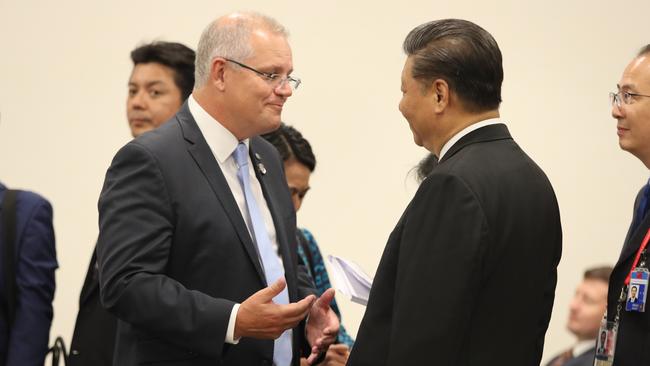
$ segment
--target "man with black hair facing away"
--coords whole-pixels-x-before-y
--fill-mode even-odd
[[[429,365],[462,366],[489,365],[538,366],[541,358],[544,339],[551,313],[556,283],[556,269],[561,255],[561,231],[559,211],[553,188],[542,170],[514,141],[499,114],[503,76],[501,52],[494,38],[482,28],[472,22],[455,19],[445,19],[422,24],[411,31],[403,43],[407,57],[402,76],[400,111],[408,121],[415,143],[438,156],[438,162],[421,185],[390,236],[374,279],[366,311],[348,362],[348,366],[390,366]],[[509,353],[504,357],[505,346]]]

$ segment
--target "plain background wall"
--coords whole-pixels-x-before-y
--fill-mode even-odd
[[[569,345],[574,340],[564,328],[569,301],[585,267],[615,262],[630,220],[634,196],[647,177],[647,170],[636,158],[618,149],[615,122],[610,115],[607,93],[614,90],[622,71],[640,47],[648,42],[649,1],[549,1],[528,3],[520,1],[408,1],[392,2],[331,0],[326,2],[241,0],[235,1],[64,1],[0,0],[0,178],[7,186],[35,190],[50,199],[54,207],[59,264],[52,335],[62,334],[69,344],[78,307],[78,297],[98,231],[96,203],[107,167],[116,150],[131,139],[125,118],[126,83],[132,67],[128,54],[138,44],[158,39],[183,42],[195,49],[201,31],[214,17],[236,10],[256,10],[275,17],[290,29],[296,73],[304,82],[285,107],[284,120],[300,129],[311,142],[319,160],[312,187],[299,216],[299,224],[312,230],[325,254],[333,253],[354,260],[373,274],[388,235],[417,187],[409,171],[426,152],[414,144],[406,122],[398,111],[400,75],[405,58],[400,45],[410,29],[426,21],[449,17],[466,18],[486,28],[498,40],[503,54],[505,74],[501,112],[514,137],[548,174],[559,199],[564,230],[564,248],[553,316],[546,339],[545,358]],[[355,335],[365,308],[338,296],[346,327]]]

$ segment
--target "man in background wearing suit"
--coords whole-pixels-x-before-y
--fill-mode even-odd
[[[411,31],[403,43],[407,57],[402,76],[402,97],[399,107],[408,122],[416,144],[424,147],[439,158],[439,162],[421,185],[390,236],[376,274],[365,314],[348,365],[352,366],[407,365],[497,365],[538,366],[541,357],[545,332],[550,318],[556,282],[556,269],[561,253],[561,230],[558,206],[552,187],[544,173],[513,140],[499,114],[500,94],[503,75],[501,53],[496,42],[488,32],[470,21],[446,19],[420,25]]]
[[[614,366],[633,366],[650,364],[650,348],[647,343],[650,336],[650,312],[625,311],[627,288],[625,281],[631,271],[643,240],[650,227],[650,217],[647,213],[650,193],[650,184],[646,184],[638,193],[634,206],[633,219],[624,242],[621,253],[612,273],[609,284],[607,316],[609,321],[613,321],[617,313],[617,307],[622,302],[614,359]],[[621,149],[629,152],[638,158],[650,170],[650,44],[642,48],[635,58],[629,63],[617,85],[617,92],[609,94],[612,104],[612,115],[617,121],[617,132]],[[638,262],[637,266],[647,269],[647,259]]]
[[[567,328],[577,339],[577,343],[569,349],[554,357],[548,362],[546,366],[592,366],[594,361],[596,342],[599,333],[599,329],[607,303],[608,281],[613,268],[607,266],[586,269],[582,282],[578,286],[570,305],[570,311]]]
[[[133,69],[128,82],[128,94],[126,103],[127,117],[132,136],[136,137],[161,125],[176,113],[192,91],[194,80],[194,67],[195,51],[179,43],[167,42],[154,42],[137,47],[131,53]],[[117,319],[101,306],[99,298],[99,286],[95,250],[92,256],[81,292],[77,317],[69,355],[69,365],[74,366],[112,366],[117,323]]]
[[[277,151],[257,135],[279,128],[283,106],[301,81],[291,75],[293,69],[291,52],[284,27],[271,18],[256,13],[237,13],[216,19],[203,31],[197,51],[195,87],[192,95],[173,118],[161,127],[135,139],[118,152],[109,168],[99,202],[100,230],[97,252],[102,304],[119,318],[114,364],[122,366],[156,363],[180,365],[298,365],[299,344],[307,339],[312,352],[310,363],[334,341],[339,327],[337,316],[328,306],[335,293],[330,289],[317,300],[306,269],[297,263],[295,213]]]
[[[55,288],[55,271],[58,267],[56,256],[54,232],[52,222],[52,207],[48,201],[36,193],[25,191],[18,191],[13,198],[9,198],[7,188],[0,182],[0,248],[0,311],[0,366],[43,366],[48,349],[48,340],[53,313],[52,304]],[[15,199],[15,215],[13,243],[5,242],[6,233],[12,229],[4,226],[4,221],[9,213],[2,208],[8,199]],[[8,266],[5,245],[12,245],[15,260]],[[7,273],[7,269],[13,269],[14,281],[6,281],[13,276]],[[9,301],[9,296],[15,296],[15,301]]]

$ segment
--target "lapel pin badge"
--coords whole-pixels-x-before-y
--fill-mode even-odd
[[[266,173],[266,169],[263,163],[259,162],[258,163],[258,169],[262,175],[265,175]]]

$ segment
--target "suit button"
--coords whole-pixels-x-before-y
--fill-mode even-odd
[[[71,355],[75,355],[73,356],[79,355],[79,351],[75,349],[73,350],[71,350]]]

